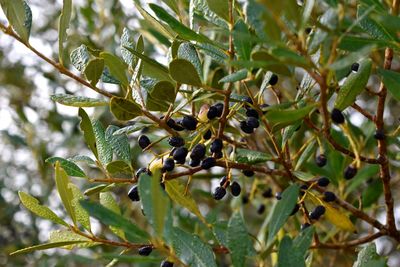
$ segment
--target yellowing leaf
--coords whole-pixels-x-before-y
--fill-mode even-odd
[[[310,199],[314,204],[318,205],[322,205],[324,206],[326,210],[324,216],[325,218],[340,229],[352,232],[356,232],[356,228],[350,220],[348,216],[344,214],[334,207],[328,203],[323,201],[312,193],[311,192],[307,192],[306,198]]]
[[[73,203],[72,205],[73,195],[72,190],[68,187],[69,181],[69,179],[66,173],[62,167],[61,167],[59,162],[57,161],[55,165],[55,176],[56,186],[63,204],[67,212],[71,218],[75,225],[76,223],[76,217],[74,208]]]
[[[190,195],[188,192],[185,195],[185,187],[176,180],[167,180],[165,183],[165,188],[167,193],[172,200],[182,206],[186,208],[191,212],[197,216],[203,223],[207,224],[205,219],[201,213],[195,201]]]

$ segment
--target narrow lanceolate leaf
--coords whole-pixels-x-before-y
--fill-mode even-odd
[[[15,252],[10,253],[11,256],[27,253],[38,250],[45,250],[47,249],[60,247],[72,245],[75,244],[84,243],[87,241],[60,241],[62,242],[47,243],[29,247],[15,251]]]
[[[153,228],[156,234],[159,238],[163,238],[164,234],[164,228],[168,221],[168,216],[170,216],[171,209],[171,205],[169,199],[161,187],[159,179],[161,173],[157,171],[151,176],[145,175],[139,179],[139,193],[144,213],[146,217],[149,221]]]
[[[367,267],[365,266],[372,267],[379,267],[388,266],[385,264],[386,260],[384,258],[379,256],[376,251],[376,247],[375,243],[372,242],[367,245],[358,253],[357,260],[353,265],[353,267]]]
[[[294,249],[293,244],[293,240],[288,236],[284,236],[280,242],[278,250],[278,262],[277,267],[283,267],[290,266],[303,267],[307,266],[305,264],[304,255],[301,254],[298,250]]]
[[[364,15],[369,13],[370,8],[364,5],[359,5],[357,11],[357,17],[359,20],[359,24],[362,29],[372,37],[379,40],[391,41],[395,40],[393,36],[378,22],[374,20],[374,19],[370,17],[372,16]]]
[[[98,219],[102,223],[106,225],[113,226],[122,229],[125,233],[128,240],[134,242],[147,242],[150,237],[149,237],[148,233],[141,229],[136,225],[120,215],[97,203],[92,202],[88,201],[80,201],[81,205],[88,211],[90,215]]]
[[[192,64],[196,69],[198,73],[199,76],[202,77],[202,66],[198,54],[194,45],[189,42],[185,42],[181,44],[180,43],[177,53],[177,57],[181,59],[184,59],[192,63]]]
[[[313,240],[313,235],[315,230],[313,226],[311,226],[301,231],[298,236],[294,239],[293,245],[294,249],[295,249],[300,252],[303,256],[303,258],[305,254],[309,248]]]
[[[235,50],[237,53],[239,57],[239,59],[245,60],[249,60],[252,48],[252,37],[248,28],[248,27],[245,22],[241,19],[239,19],[235,24],[233,30],[233,40],[235,48]],[[219,1],[214,1],[217,2]]]
[[[86,176],[82,169],[77,165],[73,162],[60,157],[51,157],[47,159],[46,160],[45,162],[49,163],[54,164],[57,162],[59,162],[61,167],[64,169],[69,176],[82,177],[86,177]]]
[[[272,156],[266,153],[261,152],[253,150],[243,149],[240,148],[236,150],[235,158],[236,162],[241,163],[251,164],[262,163],[272,159]]]
[[[22,204],[29,210],[38,216],[52,221],[55,223],[60,224],[65,226],[69,226],[68,225],[65,221],[60,218],[51,210],[48,207],[41,205],[37,199],[26,193],[19,191],[18,194]]]
[[[106,52],[100,52],[100,57],[104,59],[104,63],[108,68],[112,76],[113,76],[120,81],[123,86],[128,86],[129,82],[126,75],[127,65],[118,57],[110,53]]]
[[[246,266],[246,257],[247,257],[254,253],[254,251],[251,239],[246,227],[245,223],[240,212],[235,212],[230,219],[228,224],[227,237],[227,242],[231,257],[232,261],[234,267],[239,267]]]
[[[119,134],[113,134],[120,129],[119,127],[112,125],[111,125],[107,127],[105,135],[106,141],[111,145],[112,149],[114,152],[118,157],[118,158],[123,160],[130,164],[131,158],[130,144],[129,143],[128,137],[125,133]]]
[[[340,89],[337,97],[335,103],[335,108],[340,109],[338,110],[343,110],[354,103],[357,97],[364,89],[367,84],[371,71],[372,67],[372,63],[371,59],[366,59],[360,62],[359,70],[355,73],[353,72],[348,76],[343,85]]]
[[[57,94],[55,95],[51,95],[51,99],[56,102],[63,105],[77,107],[89,107],[104,106],[108,105],[108,102],[104,100],[86,97],[66,94]]]
[[[356,232],[356,228],[355,227],[351,221],[348,216],[343,213],[338,209],[334,208],[333,206],[326,202],[325,202],[316,196],[312,193],[308,191],[306,194],[306,198],[310,199],[315,205],[322,205],[324,206],[326,210],[324,216],[325,218],[340,229],[352,232]]]
[[[86,66],[90,59],[90,55],[86,46],[82,44],[82,45],[75,49],[71,52],[70,57],[71,62],[75,68],[81,72],[83,72]]]
[[[134,57],[125,47],[125,46],[130,48],[133,49],[135,48],[135,44],[133,34],[128,28],[124,27],[123,29],[123,33],[121,36],[121,45],[120,43],[121,49],[121,54],[124,61],[127,64],[131,67],[133,67],[135,62]]]
[[[270,244],[273,240],[278,232],[282,227],[285,223],[291,213],[297,202],[297,198],[299,193],[299,185],[293,184],[288,187],[282,194],[282,199],[277,202],[273,209],[272,214],[270,218],[268,229],[268,239],[267,243]]]
[[[113,177],[127,178],[127,180],[132,178],[133,172],[132,174],[133,171],[131,167],[126,161],[118,160],[117,161],[113,161],[107,164],[106,169],[109,174]]]
[[[296,121],[303,119],[305,117],[315,108],[316,104],[312,104],[298,109],[277,110],[279,109],[274,110],[270,110],[265,116],[267,120],[270,124],[273,130],[276,131],[293,123]]]
[[[154,86],[149,89],[145,87],[147,94],[145,101],[146,103],[146,108],[151,111],[167,111],[170,105],[174,103],[176,97],[176,93],[175,86],[171,82],[167,81],[158,81]]]
[[[173,228],[172,235],[172,245],[176,254],[180,260],[184,263],[189,266],[196,267],[216,267],[215,257],[210,246],[204,243],[198,236],[194,234],[190,234],[178,228]]]
[[[60,162],[56,162],[55,167],[55,176],[56,186],[61,199],[64,206],[67,212],[71,218],[74,224],[76,224],[76,216],[74,208],[72,202],[73,198],[73,194],[71,189],[67,186],[70,182],[67,174],[61,166]]]
[[[189,192],[185,192],[185,187],[177,180],[169,180],[165,181],[165,188],[167,193],[172,200],[178,204],[184,207],[197,216],[202,222],[206,223],[206,221],[202,214],[201,214],[196,202],[195,201],[191,196]]]
[[[150,7],[154,12],[158,18],[168,24],[171,28],[174,31],[181,37],[184,39],[188,40],[197,41],[203,43],[212,43],[212,41],[205,36],[197,33],[184,25],[172,16],[160,6],[153,4],[149,4]]]
[[[28,17],[27,15],[26,8],[27,4],[22,0],[0,0],[0,5],[3,11],[7,18],[9,23],[24,42],[28,42],[29,36],[29,31],[27,27],[27,22]]]
[[[142,113],[141,107],[136,103],[130,100],[118,97],[113,97],[110,102],[110,109],[113,114],[118,120],[127,121],[136,118],[136,117],[141,115]]]
[[[270,55],[279,60],[280,62],[296,66],[303,67],[309,67],[310,64],[307,61],[304,57],[291,50],[287,48],[280,47],[270,48]]]
[[[93,131],[95,136],[96,142],[96,146],[98,154],[98,158],[100,162],[104,165],[106,165],[110,162],[112,161],[113,155],[112,149],[109,143],[106,141],[105,136],[105,132],[103,127],[100,121],[96,120],[93,120],[92,123]]]
[[[73,196],[73,198],[71,201],[73,209],[74,207],[74,211],[76,218],[76,219],[86,230],[90,231],[91,227],[89,215],[85,209],[83,209],[79,202],[80,200],[84,199],[84,197],[79,188],[75,185],[69,182],[68,187],[71,191]]]
[[[51,232],[50,235],[49,239],[49,243],[63,242],[70,241],[82,241],[82,243],[78,243],[70,245],[65,246],[61,247],[67,249],[72,249],[76,247],[88,247],[99,244],[100,243],[94,242],[88,238],[71,231],[72,230],[69,229],[65,230],[56,230]]]
[[[91,85],[96,86],[103,73],[104,67],[104,63],[105,65],[104,59],[100,58],[96,58],[89,61],[84,70],[84,73],[87,79],[90,83]]]
[[[226,76],[219,80],[219,83],[226,83],[235,82],[246,79],[247,78],[248,72],[246,69],[242,69]]]
[[[96,145],[96,141],[91,121],[84,109],[80,108],[78,113],[81,118],[81,120],[80,127],[83,132],[84,138],[87,144],[93,153],[96,157],[97,159],[98,155]]]
[[[207,0],[207,2],[209,9],[222,18],[227,21],[229,21],[229,1],[227,0],[220,0],[216,1],[212,0]]]
[[[111,192],[100,192],[100,197],[99,195],[100,200],[100,204],[106,208],[119,215],[121,215],[121,212],[119,207]],[[126,238],[124,231],[119,228],[113,226],[109,226],[111,231],[117,235],[118,236],[125,240]]]
[[[59,61],[63,66],[63,44],[67,37],[67,30],[69,27],[72,11],[72,0],[63,0],[63,6],[59,20],[59,26],[58,24],[59,30],[59,35],[58,39],[59,49]]]
[[[400,73],[394,71],[382,69],[380,69],[382,68],[378,69],[378,73],[383,77],[383,81],[385,85],[393,97],[398,101],[400,101],[400,90],[399,86],[400,82]]]
[[[189,61],[182,59],[176,59],[172,61],[171,61],[169,65],[169,71],[172,78],[179,83],[197,86],[201,86],[202,84],[200,77],[196,69]]]

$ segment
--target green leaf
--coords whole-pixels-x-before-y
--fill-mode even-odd
[[[127,46],[123,47],[134,55],[142,60],[143,68],[143,74],[147,76],[155,79],[160,80],[172,81],[171,77],[169,75],[169,71],[167,67],[148,57],[143,54],[142,53]]]
[[[128,137],[126,134],[115,134],[120,128],[116,126],[112,125],[111,125],[107,127],[105,134],[106,141],[111,145],[112,149],[119,159],[123,160],[130,164],[131,160],[131,152]]]
[[[123,86],[127,86],[130,85],[125,72],[127,69],[127,67],[125,63],[118,57],[110,53],[106,52],[101,52],[99,56],[104,59],[104,64],[108,67],[111,74],[113,76],[120,81]]]
[[[301,108],[288,110],[290,109],[283,110],[277,109],[268,111],[268,112],[265,116],[271,127],[272,127],[273,131],[276,131],[293,123],[296,121],[303,119],[305,117],[315,108],[316,104],[311,104],[309,105]]]
[[[159,81],[152,87],[147,91],[146,102],[146,108],[151,111],[167,111],[170,105],[174,103],[176,96],[175,86],[170,82],[168,81]]]
[[[59,34],[58,40],[59,50],[59,60],[61,65],[63,65],[63,53],[64,49],[63,44],[64,42],[67,38],[67,30],[69,27],[72,11],[72,0],[63,0],[63,6],[59,20],[58,28]]]
[[[119,215],[121,215],[121,212],[119,207],[111,192],[100,192],[99,198],[100,202],[101,205],[115,213]],[[126,238],[124,231],[119,228],[113,226],[109,226],[110,230],[118,236],[125,240]]]
[[[68,186],[70,182],[66,172],[62,168],[60,162],[57,161],[55,164],[55,178],[57,190],[59,194],[63,204],[67,212],[71,218],[74,224],[76,225],[76,216],[74,207],[72,203],[73,197],[74,197],[72,191]]]
[[[165,189],[170,198],[175,202],[180,205],[184,207],[197,216],[200,220],[206,224],[207,224],[205,219],[201,213],[196,202],[192,197],[189,192],[185,192],[185,187],[177,180],[166,180],[165,183]]]
[[[268,229],[268,239],[267,243],[270,244],[273,240],[278,232],[286,222],[294,208],[297,202],[297,198],[299,194],[299,185],[293,184],[286,188],[282,195],[282,199],[277,202],[274,207],[270,219]]]
[[[278,254],[278,262],[277,267],[285,267],[290,266],[303,267],[307,266],[305,264],[304,255],[301,254],[298,250],[294,249],[292,239],[288,236],[284,236],[279,245]]]
[[[81,118],[81,120],[80,127],[83,132],[85,141],[97,159],[98,155],[96,145],[96,141],[91,121],[84,109],[80,108],[78,113]]]
[[[170,216],[171,209],[171,205],[169,199],[164,192],[161,187],[159,179],[161,173],[157,171],[151,176],[147,175],[142,176],[139,180],[139,184],[138,186],[141,202],[143,206],[143,210],[146,217],[149,221],[158,237],[161,238],[164,236],[164,226],[168,224],[168,216]]]
[[[234,267],[240,267],[245,266],[246,261],[246,257],[247,257],[255,252],[253,246],[252,241],[248,232],[244,221],[240,212],[234,212],[231,217],[228,224],[227,235],[227,245],[231,255],[232,261]]]
[[[208,5],[206,0],[191,0],[190,4],[190,8],[192,8],[193,12],[190,12],[191,18],[190,25],[193,25],[193,17],[196,15],[203,17],[209,22],[219,26],[220,27],[224,29],[228,29],[227,22],[224,20],[209,8],[209,5]],[[212,2],[216,5],[215,1]]]
[[[371,183],[369,183],[367,188],[366,189],[362,191],[362,197],[361,195],[363,209],[367,208],[376,203],[383,192],[383,187],[382,182],[378,179],[376,180],[375,180]]]
[[[346,194],[349,194],[355,190],[357,190],[361,187],[363,183],[372,177],[374,177],[378,174],[379,170],[379,166],[377,165],[367,165],[359,170],[356,175],[349,183],[346,187]]]
[[[63,105],[77,107],[89,107],[104,106],[108,105],[108,102],[104,100],[79,96],[72,95],[66,94],[56,94],[50,96],[51,99],[56,102]]]
[[[106,191],[115,186],[115,184],[101,184],[87,189],[84,191],[84,195],[89,196],[96,194],[103,191]]]
[[[122,229],[125,233],[128,240],[132,242],[144,242],[148,241],[149,237],[148,233],[139,228],[139,227],[120,215],[97,203],[92,202],[84,200],[80,202],[83,207],[88,211],[90,215],[96,218],[101,222],[106,225],[113,226]]]
[[[300,252],[303,256],[304,257],[311,244],[312,244],[314,232],[315,232],[315,228],[312,226],[309,227],[301,231],[298,236],[294,239],[293,246],[295,250]]]
[[[96,141],[96,146],[98,154],[98,158],[100,162],[104,165],[105,165],[112,161],[113,155],[113,153],[110,144],[106,141],[105,136],[105,132],[103,127],[100,121],[96,120],[93,120],[92,123],[93,130]]]
[[[383,81],[385,85],[393,97],[398,101],[400,101],[400,90],[399,86],[400,82],[400,73],[394,71],[382,69],[383,68],[379,68],[378,70],[378,74],[379,74],[383,77]]]
[[[287,65],[279,62],[272,56],[270,55],[265,51],[256,51],[258,52],[254,52],[251,56],[252,60],[259,62],[267,62],[270,64],[265,64],[265,66],[263,66],[263,69],[268,70],[272,72],[277,74],[281,74],[286,76],[290,76],[291,72]]]
[[[45,160],[45,162],[49,163],[54,164],[58,161],[63,169],[64,169],[69,176],[82,177],[86,177],[86,175],[80,167],[73,162],[60,157],[50,157]]]
[[[242,69],[235,72],[224,77],[217,82],[222,83],[228,83],[235,82],[246,79],[248,74],[248,73],[247,69]]]
[[[135,1],[135,3],[134,3],[136,8],[139,12],[144,18],[151,26],[152,28],[163,35],[169,39],[174,39],[174,34],[172,33],[167,29],[151,15],[145,10],[141,7],[141,3],[139,3]]]
[[[180,14],[179,9],[178,2],[175,0],[162,0],[162,2],[163,2],[172,10],[178,15]]]
[[[239,59],[245,60],[249,60],[252,48],[252,37],[248,28],[248,27],[245,22],[241,19],[239,19],[235,24],[233,30],[233,41],[235,49],[239,57]],[[220,2],[218,1],[211,1],[214,2]]]
[[[202,43],[212,43],[212,41],[205,36],[197,33],[194,31],[190,29],[181,23],[167,12],[161,7],[157,5],[153,4],[149,4],[150,7],[159,19],[163,21],[169,25],[173,31],[174,31],[182,38],[187,40],[196,41]]]
[[[86,243],[77,243],[79,248],[80,247],[84,247],[91,246],[98,244],[99,243],[94,242],[90,239],[86,237],[73,232],[70,229],[66,230],[57,230],[53,231],[50,233],[49,242],[52,243],[70,241],[81,241]],[[64,248],[71,249],[77,244],[72,244],[74,245],[65,246]]]
[[[316,144],[316,140],[314,140],[310,142],[302,153],[297,162],[295,168],[295,170],[297,170],[301,168],[304,162],[305,163],[307,161],[314,151],[314,148]]]
[[[169,63],[169,71],[172,78],[179,83],[184,84],[192,85],[201,87],[202,83],[201,80],[199,76],[195,67],[189,61],[182,59],[175,59]]]
[[[112,97],[110,103],[110,109],[113,114],[118,120],[127,121],[135,118],[141,115],[142,113],[141,107],[136,103],[130,100],[118,97]]]
[[[207,0],[207,2],[209,9],[219,16],[225,20],[229,22],[229,4],[228,0],[220,0],[216,1],[212,0]]]
[[[376,251],[376,247],[375,243],[372,242],[368,244],[358,253],[357,260],[354,264],[353,267],[363,267],[370,266],[368,267],[376,266],[374,267],[386,266],[385,264],[385,260],[378,255]],[[383,261],[383,265],[382,263],[378,265],[368,265],[375,261],[380,259],[384,260]]]
[[[330,69],[338,71],[347,67],[349,71],[351,65],[355,62],[359,61],[360,57],[361,58],[369,57],[367,56],[375,49],[375,45],[370,45],[372,46],[366,46],[361,49],[354,52],[350,53],[343,58],[340,59],[333,63],[328,66]]]
[[[29,247],[12,252],[10,255],[13,256],[21,254],[27,253],[38,250],[45,250],[47,249],[60,247],[72,245],[75,244],[84,243],[87,241],[63,241],[61,242],[47,243]]]
[[[182,262],[189,266],[196,267],[216,267],[215,257],[210,246],[201,241],[199,237],[194,234],[190,234],[178,228],[173,228],[172,235],[172,245],[174,249],[176,254]]]
[[[228,59],[228,55],[221,49],[210,44],[205,44],[207,43],[202,44],[198,43],[200,44],[196,44],[196,48],[197,46],[204,54],[209,56],[218,63],[222,64],[226,64],[226,62],[224,62]]]
[[[68,227],[68,225],[65,221],[60,218],[51,210],[47,207],[40,204],[38,200],[30,195],[19,190],[18,194],[21,201],[24,206],[29,210],[38,216],[52,221],[58,224],[60,224]]]
[[[269,54],[281,62],[287,64],[302,67],[309,68],[310,65],[306,58],[287,48],[281,47],[274,47],[269,50]]]
[[[356,73],[353,72],[348,76],[343,85],[340,89],[337,97],[335,103],[335,108],[340,109],[338,110],[343,110],[354,103],[357,97],[364,89],[367,84],[371,72],[372,66],[372,60],[368,58],[369,59],[361,60],[359,68]]]
[[[308,173],[300,171],[293,171],[292,174],[301,180],[304,181],[309,181],[315,178],[315,175]]]
[[[83,209],[79,202],[80,200],[84,199],[84,197],[79,188],[75,185],[71,183],[68,184],[68,189],[70,189],[72,193],[73,199],[72,197],[71,203],[74,210],[74,213],[76,217],[76,219],[83,227],[89,231],[91,230],[91,227],[89,215],[85,209]]]
[[[105,61],[101,58],[96,58],[89,61],[84,70],[84,73],[87,79],[90,83],[91,85],[96,86],[103,73]]]
[[[134,57],[130,51],[125,48],[126,47],[128,47],[132,49],[135,49],[135,43],[134,39],[133,34],[128,28],[124,27],[123,30],[123,32],[121,36],[121,45],[120,43],[121,50],[121,54],[124,61],[127,64],[131,67],[135,66],[134,65]]]
[[[30,7],[22,0],[0,0],[0,5],[3,11],[7,18],[9,23],[24,42],[28,42],[29,37],[29,33],[30,27],[28,28],[26,27],[30,25],[29,18]],[[27,6],[29,11],[27,13]]]
[[[357,13],[357,17],[359,20],[359,24],[362,29],[372,37],[379,40],[392,41],[396,40],[395,39],[380,23],[371,18],[371,16],[367,15],[370,9],[370,8],[364,5],[358,5]]]
[[[132,169],[130,165],[126,162],[125,161],[117,160],[118,161],[113,161],[107,164],[106,169],[109,174],[114,177],[127,178],[127,183],[129,180],[128,178],[132,178]]]
[[[82,44],[82,45],[75,49],[71,52],[70,57],[71,62],[75,68],[81,72],[83,72],[86,66],[90,59],[90,56],[88,50],[86,46]]]
[[[202,77],[202,67],[201,62],[197,53],[196,49],[194,45],[188,42],[183,42],[185,43],[180,44],[177,52],[177,57],[181,59],[184,59],[190,62],[196,69],[199,76]]]
[[[245,149],[238,148],[236,151],[235,157],[235,161],[239,163],[252,164],[267,162],[267,161],[272,159],[273,157],[270,155],[266,153],[258,151]]]

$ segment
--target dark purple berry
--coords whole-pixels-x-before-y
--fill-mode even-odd
[[[182,161],[183,159],[183,163],[184,162],[188,153],[188,149],[185,147],[178,147],[180,148],[176,148],[173,154],[173,159],[177,161]]]
[[[359,67],[359,63],[353,63],[351,67],[351,71],[356,72],[358,71]]]
[[[277,192],[275,193],[275,197],[277,200],[281,200],[282,198],[282,192]]]
[[[307,27],[306,29],[305,27],[305,32],[307,35],[311,33],[312,29],[311,27]]]
[[[160,267],[173,267],[174,263],[166,260],[164,260],[163,262],[162,260]]]
[[[331,113],[331,118],[334,123],[339,124],[340,124],[344,123],[345,119],[343,114],[342,113],[339,109],[334,108]]]
[[[348,180],[352,179],[357,173],[357,168],[355,166],[351,165],[347,166],[344,172],[344,174],[343,174],[345,179]]]
[[[221,185],[219,186],[226,187],[224,186],[227,180],[227,176],[223,176],[221,179],[219,184]],[[229,186],[229,183],[228,184]]]
[[[263,197],[266,198],[271,198],[272,196],[272,190],[273,189],[269,188],[265,190],[262,194]]]
[[[264,213],[265,209],[265,205],[264,204],[260,204],[257,210],[257,213],[260,215]]]
[[[175,166],[175,163],[173,159],[171,158],[166,158],[163,163],[162,171],[164,172],[168,172],[173,170]]]
[[[204,144],[196,144],[193,148],[190,155],[190,158],[196,160],[200,160],[205,156],[206,152],[206,148]]]
[[[217,103],[213,106],[216,107],[217,111],[217,116],[215,117],[221,117],[223,112],[224,106],[224,104],[222,103]]]
[[[223,147],[223,141],[220,139],[218,138],[213,140],[210,146],[210,152],[213,153],[221,152],[221,151]]]
[[[248,117],[246,121],[247,125],[252,128],[254,128],[254,129],[259,127],[260,125],[258,119],[254,117]]]
[[[191,159],[189,162],[189,166],[194,167],[201,165],[200,164],[200,160],[195,159],[197,160]]]
[[[255,109],[249,108],[246,110],[246,116],[249,117],[253,117],[257,119],[259,118],[259,114],[258,113]]]
[[[242,172],[246,177],[250,177],[254,176],[255,172],[254,174],[254,171],[250,170],[242,170]]]
[[[290,214],[290,216],[292,216],[297,213],[300,207],[299,203],[298,205],[297,203]]]
[[[318,167],[322,167],[326,165],[327,161],[327,157],[323,154],[319,154],[315,159],[316,164]]]
[[[153,249],[151,245],[145,245],[147,246],[143,246],[138,249],[138,251],[139,255],[143,256],[147,256],[151,253]]]
[[[206,130],[208,131],[203,135],[203,137],[205,140],[209,140],[211,137],[212,133],[210,129]]]
[[[206,169],[206,170],[211,168],[215,166],[216,164],[216,159],[212,157],[209,157],[205,158],[205,159],[201,161],[201,167],[202,169]]]
[[[210,106],[208,111],[207,113],[207,117],[210,121],[211,120],[217,117],[218,113],[218,111],[216,107],[214,106]]]
[[[249,198],[247,194],[243,196],[242,199],[242,204],[247,204],[249,202]]]
[[[179,147],[183,146],[185,142],[183,138],[178,136],[173,136],[175,137],[170,137],[168,141],[169,145],[171,145],[173,147]]]
[[[141,148],[144,149],[150,145],[151,143],[150,139],[145,135],[140,135],[138,139],[138,143]]]
[[[326,202],[332,202],[336,200],[336,196],[333,192],[327,191],[325,192],[324,193],[323,200]]]
[[[140,199],[138,191],[137,185],[134,185],[130,190],[129,189],[128,196],[131,200],[137,202],[135,201],[140,201]]]
[[[301,225],[300,230],[302,231],[311,226],[309,223],[305,223]]]
[[[142,173],[146,173],[146,174],[151,176],[151,172],[146,168],[144,167],[142,167],[138,169],[135,174],[135,175],[138,179]]]
[[[183,120],[179,120],[176,122],[174,121],[172,125],[172,122],[170,127],[176,131],[182,131],[186,128],[182,127],[181,123],[182,121]]]
[[[226,189],[223,187],[217,187],[213,193],[213,198],[216,200],[220,200],[224,197],[226,193]]]
[[[261,104],[260,107],[261,111],[262,109],[263,114],[265,114],[269,111],[265,110],[270,106],[267,104]]]
[[[273,85],[277,84],[278,80],[278,76],[276,74],[272,74],[272,75],[269,81],[269,84],[273,86]]]
[[[240,127],[242,131],[248,134],[249,134],[253,133],[254,129],[254,128],[248,125],[246,121],[241,121],[240,123]]]
[[[384,140],[385,138],[385,134],[383,130],[381,129],[379,129],[375,131],[374,138],[378,140]]]
[[[181,125],[186,129],[191,131],[196,129],[197,125],[198,122],[196,118],[190,115],[185,115],[187,116],[184,116],[181,122]]]
[[[309,218],[313,220],[317,220],[324,214],[326,210],[324,206],[321,205],[317,206],[311,213],[310,211]]]
[[[318,186],[323,187],[325,187],[329,185],[330,181],[327,177],[322,177],[320,178],[319,178],[317,182]]]
[[[250,106],[247,104],[251,104],[252,106],[253,102],[252,100],[249,96],[245,96],[243,99],[243,101],[245,105],[245,107],[246,107]]]
[[[222,151],[218,151],[220,152],[215,152],[213,155],[213,156],[215,159],[219,159],[223,157],[223,155]]]
[[[240,195],[241,191],[241,187],[240,184],[235,181],[230,185],[231,194],[236,197]]]

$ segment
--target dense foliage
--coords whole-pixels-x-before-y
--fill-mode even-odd
[[[43,177],[47,176],[50,167],[54,167],[54,182],[45,192],[55,189],[64,211],[54,210],[24,189],[18,192],[20,203],[32,213],[56,225],[45,243],[14,247],[9,259],[25,253],[54,248],[81,250],[109,266],[133,262],[139,266],[320,266],[327,263],[344,266],[396,266],[400,258],[395,251],[400,235],[396,227],[394,197],[398,191],[395,186],[399,182],[398,153],[400,147],[398,113],[400,75],[398,59],[400,23],[398,1],[361,0],[357,1],[315,0],[299,1],[167,0],[146,5],[134,0],[129,7],[141,14],[139,24],[132,26],[118,5],[98,10],[92,1],[84,8],[74,6],[71,0],[64,0],[57,26],[58,38],[54,56],[30,43],[31,26],[35,24],[28,0],[0,0],[0,5],[7,19],[0,22],[2,36],[10,36],[54,69],[46,75],[57,86],[65,87],[49,96],[60,111],[67,106],[75,108],[75,118],[61,116],[59,111],[52,111],[59,131],[65,136],[61,145],[73,150],[65,158],[42,146],[41,154],[47,164],[40,162]],[[112,21],[102,20],[104,28],[97,28],[93,19],[80,24],[79,17],[103,16],[114,14]],[[29,86],[29,78],[19,77],[11,83],[18,88]],[[63,121],[73,121],[73,130],[67,135]],[[374,241],[383,238],[385,248],[377,251]],[[80,85],[79,90],[69,91],[66,81]],[[15,109],[24,123],[23,104]],[[54,78],[59,74],[65,75],[67,81]],[[28,142],[9,135],[11,141]],[[2,79],[16,75],[8,71]],[[17,92],[28,99],[33,96]],[[95,93],[88,97],[87,89]]]

